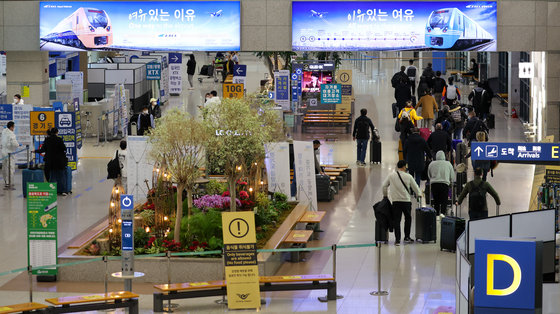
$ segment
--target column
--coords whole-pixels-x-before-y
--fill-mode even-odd
[[[14,94],[22,94],[25,104],[31,104],[37,106],[49,104],[49,84],[48,67],[49,65],[48,52],[32,51],[8,51],[6,54],[7,67],[6,72],[7,86],[8,102],[11,102]],[[25,97],[22,92],[22,86],[29,86],[29,97]]]

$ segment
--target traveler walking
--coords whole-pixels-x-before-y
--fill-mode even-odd
[[[413,101],[409,100],[405,103],[406,105],[400,112],[398,116],[399,120],[405,112],[406,114],[407,112],[408,117],[412,123],[416,126],[417,126],[417,121],[423,119],[423,118],[417,115],[416,111],[413,106]]]
[[[413,65],[414,61],[412,58],[410,61],[409,59],[409,65],[406,69],[405,72],[409,80],[409,83],[411,91],[411,95],[414,96],[415,94],[416,80],[417,72],[417,68]]]
[[[117,150],[117,154],[120,168],[120,174],[117,180],[115,180],[115,185],[121,185],[122,189],[123,189],[122,193],[125,194],[127,193],[127,164],[126,160],[127,154],[126,148],[127,150],[127,141],[125,140],[121,140],[119,146],[120,150]]]
[[[411,193],[414,192],[419,197],[421,197],[421,193],[420,189],[410,174],[406,173],[406,163],[404,160],[400,160],[397,164],[397,170],[389,174],[383,183],[382,188],[384,197],[389,197],[392,202],[393,208],[393,223],[395,235],[395,245],[399,247],[401,238],[401,231],[400,224],[403,214],[405,219],[404,228],[404,232],[405,236],[404,241],[410,243],[414,242],[410,236],[412,215],[411,214],[412,205],[411,198]]]
[[[14,131],[15,127],[15,123],[13,121],[9,121],[4,129],[1,134],[1,146],[2,150],[0,156],[2,160],[2,174],[5,184],[5,188],[8,189],[13,188],[15,180],[14,178],[16,165],[15,167],[16,160],[14,153],[20,145],[17,140]]]
[[[476,116],[476,112],[474,110],[470,110],[468,116],[468,120],[464,128],[463,133],[463,138],[467,139],[468,140],[468,144],[469,148],[470,146],[471,141],[475,139],[477,134],[477,132],[481,131],[487,133],[489,129],[488,128],[485,123]]]
[[[428,145],[426,141],[420,136],[419,128],[414,128],[408,138],[406,142],[403,146],[403,151],[405,159],[408,164],[408,170],[411,175],[415,178],[417,184],[420,185],[421,177],[425,167],[426,158],[432,159],[432,155]]]
[[[449,198],[449,190],[450,186],[453,182],[454,170],[452,165],[446,158],[444,151],[441,150],[436,152],[436,159],[429,164],[428,169],[428,176],[430,184],[430,188],[434,201],[432,204],[438,215],[445,216],[447,212],[447,206]]]
[[[438,116],[433,124],[437,125],[438,123],[442,125],[442,129],[448,133],[448,134],[452,136],[455,125],[455,122],[451,116],[449,112],[449,106],[448,106],[444,104],[442,109],[443,110],[439,111]]]
[[[154,117],[150,114],[147,106],[145,106],[142,111],[142,113],[138,115],[137,126],[138,132],[136,133],[140,136],[143,136],[145,132],[149,130],[151,128],[155,128]]]
[[[406,67],[402,66],[399,72],[395,73],[392,78],[391,81],[392,86],[395,90],[394,96],[398,107],[399,111],[405,107],[407,101],[412,99],[409,79],[405,72]]]
[[[458,102],[452,102],[451,106],[449,106],[449,113],[454,122],[453,131],[453,139],[461,139],[462,132],[465,124],[465,121],[467,117]]]
[[[427,78],[422,76],[420,79],[420,83],[419,83],[417,91],[418,99],[419,99],[427,93],[431,92],[430,91],[430,87],[428,84]]]
[[[421,107],[422,109],[421,114],[423,119],[422,122],[422,127],[432,129],[432,122],[434,118],[434,112],[437,112],[439,110],[435,98],[427,91],[423,94],[418,95],[422,95],[418,103],[415,108],[417,110]]]
[[[474,169],[479,168],[483,170],[482,180],[485,181],[487,180],[487,175],[490,170],[492,165],[491,166],[492,161],[488,160],[471,160],[473,168]],[[488,140],[487,133],[483,131],[478,131],[476,134],[474,141],[481,142],[487,142]],[[472,157],[471,156],[472,151],[466,155],[466,158]]]
[[[50,135],[46,138],[41,148],[35,151],[37,153],[45,153],[44,159],[45,163],[44,169],[46,177],[49,182],[55,182],[61,186],[57,189],[60,191],[64,185],[62,181],[66,178],[66,173],[65,173],[68,162],[66,155],[66,147],[62,138],[58,137],[58,129],[53,127],[50,131]],[[63,192],[62,195],[66,196],[67,192]]]
[[[476,168],[474,174],[475,175],[472,181],[468,181],[458,198],[456,205],[460,205],[466,196],[469,195],[469,219],[485,218],[488,217],[488,210],[486,198],[486,193],[489,193],[494,198],[497,207],[501,204],[499,196],[490,184],[482,179],[483,170],[480,168]]]
[[[158,99],[152,98],[150,100],[149,112],[153,117],[155,119],[161,118],[161,107],[158,105],[157,100]]]
[[[442,151],[446,157],[447,160],[449,160],[449,154],[452,148],[452,142],[450,134],[444,130],[441,123],[437,123],[434,131],[429,137],[427,143],[433,155],[440,151]]]
[[[371,128],[371,135],[375,134],[374,132],[375,128],[371,120],[367,115],[367,109],[364,108],[360,110],[360,116],[355,121],[353,129],[353,140],[357,141],[357,165],[366,166],[365,159],[367,149],[368,141],[370,137],[369,132]]]
[[[483,112],[484,98],[486,97],[485,92],[483,88],[483,83],[479,82],[477,87],[474,88],[468,96],[468,100],[472,102],[473,107],[476,113],[478,118],[484,119],[486,118],[486,114],[484,114],[484,118],[482,112]]]
[[[454,82],[453,77],[449,77],[448,82],[450,82],[448,86],[444,87],[443,92],[443,98],[448,106],[452,109],[454,108],[452,106],[457,100],[458,102],[461,98],[460,92],[458,88],[454,85]]]
[[[436,76],[433,81],[433,95],[439,108],[442,108],[442,103],[443,91],[446,86],[447,88],[447,84],[445,80],[446,79],[441,78],[441,73],[440,71],[436,71]]]
[[[194,75],[196,71],[196,62],[194,54],[190,54],[189,57],[189,59],[187,63],[187,69],[188,81],[190,86],[189,90],[193,90],[194,89],[193,80]]]
[[[435,73],[432,68],[432,63],[428,63],[426,68],[423,70],[422,77],[424,77],[425,78],[427,83],[430,88],[433,88],[434,79],[435,77]]]
[[[24,100],[22,98],[20,94],[15,94],[13,100],[13,105],[24,105]]]

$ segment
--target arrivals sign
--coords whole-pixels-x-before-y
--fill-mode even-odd
[[[560,143],[503,143],[481,142],[475,142],[473,141],[471,145],[471,158],[474,160],[492,160],[501,161],[524,162],[533,162],[537,163],[550,162],[560,162]]]
[[[248,212],[222,212],[222,224],[225,260],[225,274],[227,286],[228,309],[260,309],[260,294],[256,244],[256,237],[254,213],[250,211]]]
[[[57,187],[56,183],[50,183],[27,183],[27,228],[28,250],[28,264],[34,267],[53,265],[57,263]],[[58,269],[54,268],[33,270],[33,274],[40,275],[56,275]]]
[[[416,1],[410,2],[394,1],[295,1],[292,4],[292,50],[297,51],[348,51],[412,49],[423,50],[427,49],[440,50],[480,50],[495,51],[497,36],[497,1]]]
[[[223,51],[240,50],[240,1],[70,1],[42,1],[40,5],[40,49],[53,51],[76,50],[97,50],[101,49],[118,50],[157,51],[182,51],[186,50],[207,51]]]
[[[495,240],[475,239],[476,252],[475,256],[474,291],[475,307],[509,309],[537,309],[542,307],[542,241],[526,240],[512,238],[512,239]]]

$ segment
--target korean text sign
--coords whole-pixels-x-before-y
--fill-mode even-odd
[[[321,87],[321,103],[324,104],[337,104],[341,103],[342,97],[342,91],[341,84],[322,84]]]
[[[59,131],[58,136],[62,138],[64,143],[66,147],[66,156],[68,160],[68,166],[73,170],[77,170],[77,146],[76,135],[75,112],[56,112],[55,114],[56,125]]]
[[[358,51],[369,50],[426,49],[443,50],[496,50],[497,28],[497,2],[493,1],[468,2],[450,1],[437,2],[433,1],[394,2],[382,1],[300,1],[292,3],[292,47],[293,51],[308,50],[316,51],[321,50]]]
[[[474,160],[489,160],[506,161],[529,162],[560,162],[560,143],[504,143],[482,142],[473,142],[471,145],[471,158]]]
[[[117,1],[67,2],[57,1],[55,2],[40,2],[40,28],[41,50],[52,50],[56,51],[82,49],[91,50],[111,48],[137,50],[168,50],[175,51],[184,50],[223,51],[240,49],[240,1]]]

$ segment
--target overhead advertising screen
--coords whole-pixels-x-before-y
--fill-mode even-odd
[[[381,50],[462,50],[496,51],[497,35],[497,5],[496,1],[458,2],[443,1],[439,2],[416,1],[404,2],[345,1],[324,2],[304,1],[292,3],[292,50],[297,51],[314,51],[327,50],[350,51]]]
[[[220,51],[231,50],[240,50],[240,1],[129,1],[99,2],[58,2],[40,2],[40,49],[54,51],[81,50],[169,50],[173,51],[188,50]]]

